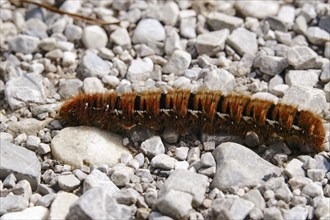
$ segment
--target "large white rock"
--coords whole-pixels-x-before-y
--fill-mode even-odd
[[[1,215],[1,220],[17,220],[21,219],[28,220],[44,220],[48,219],[48,213],[49,213],[48,209],[42,206],[37,206],[33,207],[30,207],[23,210],[24,211],[14,212],[8,213],[2,216]]]
[[[158,20],[154,19],[151,19],[147,18],[149,19],[144,19],[139,22],[134,32],[132,39],[133,43],[147,43],[150,41],[161,41],[165,40],[166,36],[164,27],[162,25]]]
[[[122,138],[118,135],[97,128],[81,126],[82,127],[69,127],[62,130],[53,139],[51,143],[52,153],[55,158],[65,163],[77,168],[81,167],[83,165],[95,165],[108,164],[109,166],[113,166],[119,162],[122,153],[130,154],[129,150],[122,145]]]
[[[70,207],[79,197],[72,193],[69,193],[61,191],[57,195],[50,208],[50,211],[48,219],[51,220],[61,219],[65,219],[65,216],[69,213],[69,209]]]

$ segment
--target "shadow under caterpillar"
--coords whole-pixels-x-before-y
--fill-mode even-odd
[[[209,133],[220,131],[224,131],[235,134],[244,135],[249,131],[255,131],[261,140],[268,141],[274,134],[283,137],[285,141],[289,141],[293,140],[305,145],[309,146],[311,151],[318,152],[324,150],[325,134],[326,134],[322,119],[311,111],[303,110],[299,111],[295,106],[280,103],[276,104],[267,100],[253,99],[249,96],[238,94],[223,95],[220,91],[213,91],[201,90],[194,94],[187,90],[173,90],[166,94],[159,91],[143,92],[139,94],[132,92],[119,95],[115,92],[109,93],[81,94],[74,97],[66,101],[62,106],[59,113],[60,118],[70,125],[83,125],[99,127],[103,129],[116,130],[124,129],[139,124],[159,131],[163,129],[167,126],[174,126],[180,134],[188,127],[198,127]]]

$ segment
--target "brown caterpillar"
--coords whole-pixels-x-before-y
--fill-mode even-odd
[[[299,111],[296,107],[280,103],[276,104],[270,101],[257,99],[252,99],[248,96],[238,94],[224,95],[219,91],[209,91],[203,90],[199,91],[195,94],[187,90],[174,90],[165,94],[160,91],[144,92],[140,94],[133,92],[129,93],[125,93],[119,96],[117,92],[109,93],[80,94],[67,101],[62,105],[59,115],[65,122],[71,125],[83,125],[100,127],[104,129],[117,130],[133,126],[137,124],[143,125],[156,130],[160,130],[169,125],[173,126],[180,132],[184,131],[186,126],[200,127],[207,132],[214,132],[219,130],[241,135],[245,135],[249,131],[255,131],[261,139],[266,141],[275,134],[282,137],[287,141],[293,140],[297,140],[301,143],[312,147],[313,151],[319,152],[323,150],[323,145],[325,141],[325,130],[322,119],[314,113],[304,110]]]

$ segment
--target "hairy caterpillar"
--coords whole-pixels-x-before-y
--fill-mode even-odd
[[[325,130],[322,119],[314,113],[304,110],[299,111],[296,107],[280,103],[276,104],[270,101],[257,99],[252,99],[248,96],[238,94],[224,95],[219,91],[211,91],[201,90],[194,94],[187,90],[173,90],[166,94],[159,91],[144,92],[140,94],[133,92],[121,94],[120,97],[117,92],[109,93],[81,94],[68,100],[62,105],[59,115],[65,122],[71,125],[86,125],[99,127],[105,129],[116,130],[126,128],[138,124],[152,128],[156,130],[160,130],[167,126],[173,126],[180,132],[184,130],[186,126],[194,126],[202,128],[205,132],[214,132],[218,130],[230,132],[235,134],[244,135],[249,131],[255,131],[261,139],[268,140],[271,136],[275,134],[284,138],[284,140],[297,140],[301,143],[310,146],[312,150],[318,152],[323,150],[323,145],[325,141]]]

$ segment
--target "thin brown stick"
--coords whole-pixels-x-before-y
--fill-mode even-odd
[[[28,3],[36,5],[39,7],[44,8],[50,11],[60,14],[67,15],[77,20],[82,20],[88,23],[96,24],[101,26],[106,25],[115,24],[119,22],[107,22],[103,20],[99,19],[92,18],[77,14],[64,11],[56,8],[50,5],[33,1],[34,0],[20,0],[21,3]],[[16,2],[16,0],[12,0],[12,2]]]

